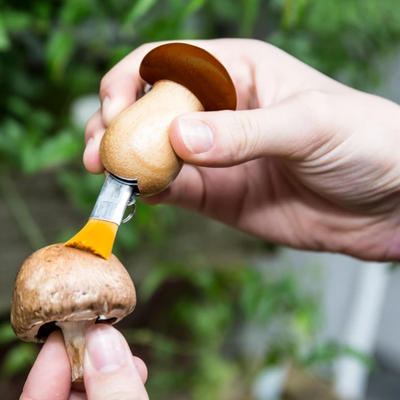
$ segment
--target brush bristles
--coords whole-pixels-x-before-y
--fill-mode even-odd
[[[90,252],[107,260],[111,254],[116,234],[118,229],[118,225],[112,222],[94,219],[89,219],[88,223],[75,236],[65,243],[65,246],[77,248],[86,251]]]

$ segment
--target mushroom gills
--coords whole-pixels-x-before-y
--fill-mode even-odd
[[[40,327],[37,334],[35,338],[37,342],[43,342],[49,337],[52,332],[59,330],[61,330],[61,327],[59,326],[57,321],[52,321],[54,322],[49,322],[45,324]],[[95,320],[95,324],[108,324],[112,325],[117,322],[118,318],[116,317],[108,318],[104,316],[98,316]]]

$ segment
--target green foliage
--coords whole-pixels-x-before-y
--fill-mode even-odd
[[[374,367],[374,363],[372,359],[364,354],[352,348],[333,342],[327,342],[322,344],[319,344],[313,348],[309,353],[305,355],[299,360],[299,364],[303,365],[305,367],[310,367],[312,366],[331,363],[336,360],[340,357],[350,357],[360,361],[361,363],[365,365],[371,369]]]
[[[38,349],[30,343],[18,343],[18,345],[12,347],[7,353],[3,361],[1,369],[1,376],[5,378],[9,378],[16,375],[21,372],[31,367],[38,353]]]
[[[334,77],[338,77],[346,83],[361,89],[372,89],[380,79],[373,59],[391,49],[399,42],[400,34],[400,27],[398,23],[400,15],[400,3],[392,0],[326,0],[322,1],[306,0],[273,0],[272,8],[281,14],[281,28],[271,33],[268,40],[287,51],[291,54],[327,74]]]
[[[0,324],[0,345],[9,347],[2,362],[0,369],[0,374],[1,378],[9,378],[31,367],[37,355],[38,351],[36,346],[30,343],[23,343],[19,342],[15,344],[17,342],[17,338],[14,333],[9,323]]]
[[[359,88],[369,90],[380,80],[374,59],[398,45],[400,37],[400,2],[392,0],[218,0],[118,0],[62,0],[58,1],[36,0],[2,0],[0,12],[0,144],[0,191],[34,250],[47,244],[10,178],[15,172],[32,176],[50,170],[57,176],[60,187],[83,216],[88,215],[100,190],[104,177],[87,174],[81,165],[83,146],[83,129],[71,119],[71,104],[83,94],[97,93],[102,76],[133,49],[145,42],[174,39],[202,39],[220,37],[252,37],[271,42],[326,74]],[[169,234],[179,223],[169,207],[150,207],[140,203],[134,222],[120,228],[115,251],[122,257],[131,255],[134,250],[161,254],[159,263],[147,268],[139,289],[139,297],[147,308],[167,285],[176,284],[174,295],[167,308],[162,307],[167,298],[159,300],[152,316],[147,323],[124,332],[130,341],[149,350],[150,373],[149,389],[154,398],[190,391],[193,399],[220,398],[228,393],[234,380],[250,385],[260,368],[291,361],[306,367],[330,363],[339,356],[352,355],[364,360],[358,353],[334,343],[319,343],[316,336],[323,321],[317,295],[304,290],[295,275],[282,275],[268,278],[247,266],[236,267],[208,266],[196,253],[179,263],[167,263],[162,256],[169,246],[181,251]],[[0,326],[0,345],[12,345],[3,361],[2,376],[9,377],[30,366],[37,349],[27,344],[14,345],[9,325]],[[262,350],[253,360],[238,350],[237,327],[259,325],[264,331]],[[64,232],[59,239],[66,240],[75,232]]]
[[[11,327],[12,326],[8,323],[3,323],[0,327],[0,345],[6,345],[10,343],[14,342],[18,339],[17,338]]]

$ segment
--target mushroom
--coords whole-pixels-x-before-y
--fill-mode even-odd
[[[44,248],[31,255],[22,265],[16,279],[12,296],[11,315],[11,322],[13,330],[20,339],[31,342],[44,342],[51,332],[57,329],[61,329],[63,333],[67,351],[71,362],[72,381],[83,381],[83,358],[85,346],[85,332],[91,326],[98,322],[113,324],[119,321],[134,310],[136,303],[136,297],[134,285],[127,271],[115,256],[111,255],[107,261],[91,253],[68,247],[61,244],[56,244]]]
[[[127,109],[108,127],[100,146],[101,161],[107,170],[118,177],[129,180],[137,180],[138,188],[141,196],[147,196],[156,194],[167,188],[177,176],[183,163],[175,153],[169,141],[169,127],[174,118],[182,114],[198,111],[236,110],[236,91],[230,76],[222,64],[208,52],[198,47],[182,43],[169,43],[155,48],[146,55],[140,65],[140,74],[144,81],[154,86],[152,90]]]

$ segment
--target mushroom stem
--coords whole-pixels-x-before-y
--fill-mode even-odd
[[[72,377],[72,382],[76,382],[83,381],[83,367],[85,344],[85,335],[86,331],[90,326],[94,325],[96,320],[92,319],[93,320],[73,321],[67,321],[57,322],[56,325],[60,327],[63,333],[66,349],[70,360]]]

